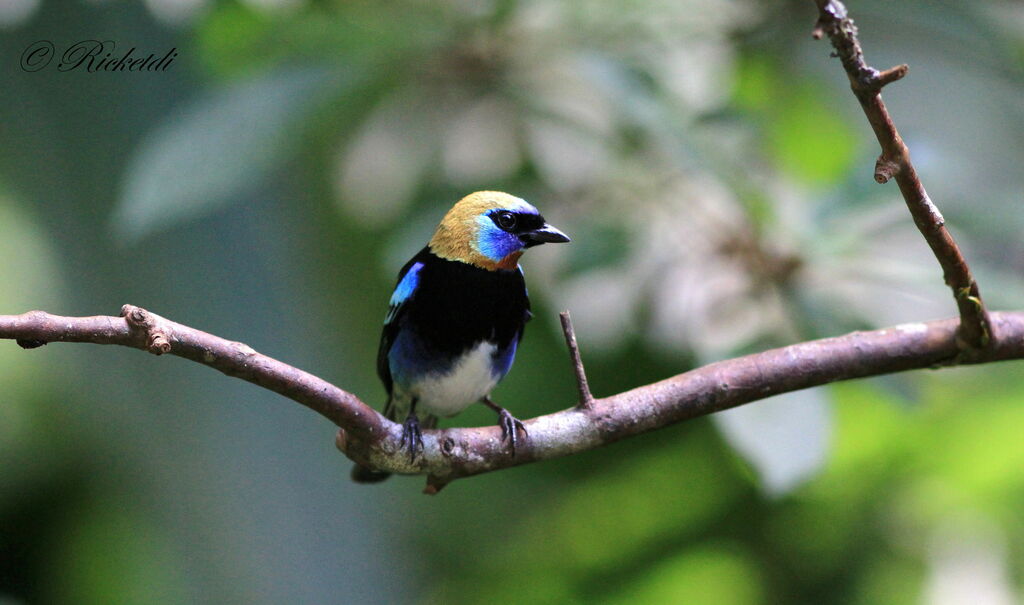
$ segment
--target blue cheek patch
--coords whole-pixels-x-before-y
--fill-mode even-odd
[[[477,217],[478,233],[474,243],[477,250],[486,257],[496,262],[500,261],[510,254],[524,248],[518,237],[497,227],[488,214],[483,214]]]

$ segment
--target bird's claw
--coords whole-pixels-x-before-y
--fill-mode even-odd
[[[527,431],[523,423],[504,409],[499,412],[499,422],[502,432],[502,441],[509,443],[512,455],[515,456],[518,439],[518,432],[521,431],[524,437],[528,435]]]
[[[408,450],[410,463],[414,462],[417,454],[419,450],[423,449],[423,441],[418,419],[415,414],[410,413],[406,418],[403,424],[401,442],[401,448]]]

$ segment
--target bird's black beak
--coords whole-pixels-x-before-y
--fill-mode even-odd
[[[572,241],[567,235],[558,229],[546,223],[543,226],[537,229],[525,232],[520,234],[520,239],[529,247],[545,243],[563,243]]]

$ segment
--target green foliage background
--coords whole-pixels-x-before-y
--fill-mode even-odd
[[[927,253],[912,231],[886,238],[863,217],[902,204],[895,189],[873,184],[874,143],[827,45],[811,41],[812,2],[695,0],[676,4],[621,2],[210,2],[42,0],[28,16],[0,21],[0,313],[114,314],[125,301],[231,339],[318,374],[374,402],[383,397],[373,370],[379,325],[396,270],[450,204],[473,189],[501,188],[528,197],[576,239],[565,251],[532,250],[525,262],[538,317],[498,398],[522,418],[552,412],[573,402],[574,388],[554,317],[560,305],[598,303],[577,325],[595,394],[605,395],[684,371],[704,359],[852,329],[954,313],[937,268],[926,263],[848,285],[840,280]],[[135,351],[59,344],[32,351],[0,345],[0,603],[630,602],[735,603],[1010,603],[1024,595],[1024,370],[1016,362],[844,384],[817,392],[824,420],[807,426],[826,447],[799,479],[772,489],[766,462],[705,418],[573,457],[458,482],[433,499],[419,494],[420,480],[396,478],[379,487],[353,486],[329,424],[295,404],[180,360],[151,358]],[[911,63],[910,76],[885,94],[933,197],[970,254],[992,306],[1024,309],[1021,187],[1024,15],[1016,3],[850,0],[871,64]],[[696,320],[692,332],[658,329],[670,267],[645,252],[649,224],[663,222],[682,233],[709,207],[733,202],[755,252],[735,275],[747,287],[722,296],[753,328],[726,344],[725,329]],[[142,55],[177,47],[181,58],[162,73],[24,72],[18,57],[40,38],[63,48],[81,39],[109,39]],[[469,98],[497,99],[497,118],[514,120],[513,141],[486,139],[482,148],[507,167],[439,162]],[[608,123],[554,103],[534,77],[546,63],[573,56],[612,109]],[[716,31],[709,53],[678,57],[684,85],[702,74],[714,83],[674,95],[669,74],[654,67],[660,46],[686,43]],[[614,275],[648,274],[625,315],[601,315],[621,298]],[[371,147],[381,158],[353,156],[353,144],[390,119],[402,136]],[[576,160],[599,156],[607,161],[579,181]],[[460,416],[457,423],[489,424],[492,415],[482,408]],[[699,277],[711,295],[722,287],[717,270]],[[724,252],[714,249],[686,262],[707,267]],[[691,254],[697,246],[681,234],[678,255]],[[379,118],[391,98],[399,109]]]

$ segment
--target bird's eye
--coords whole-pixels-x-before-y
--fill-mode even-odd
[[[516,224],[516,218],[514,214],[508,211],[501,211],[496,214],[495,221],[500,228],[507,231],[512,230]]]

